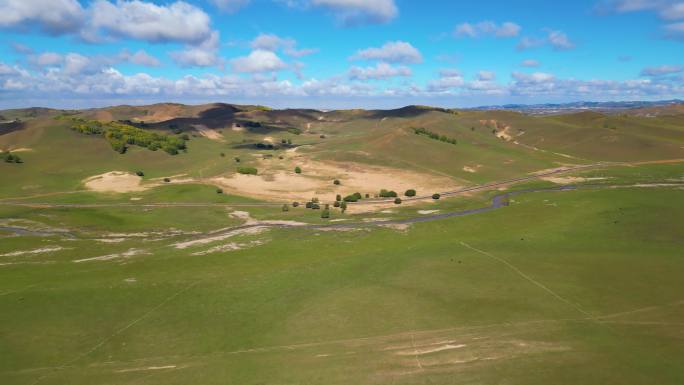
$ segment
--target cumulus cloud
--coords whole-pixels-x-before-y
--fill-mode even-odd
[[[478,72],[477,76],[478,80],[483,81],[491,81],[495,79],[497,74],[493,73],[495,72],[482,70]]]
[[[198,44],[211,37],[212,33],[209,16],[199,8],[184,2],[179,1],[166,5],[158,5],[153,3],[136,0],[117,0],[116,4],[105,0],[97,0],[90,5],[87,25],[82,35],[86,40],[97,41],[103,39],[102,34],[106,37],[112,37],[134,39],[155,43],[162,42],[176,42],[190,44]]]
[[[505,38],[506,37],[513,37],[518,36],[522,28],[518,24],[511,22],[505,22],[499,25],[491,21],[484,21],[473,24],[467,23],[458,24],[454,31],[454,36],[459,37],[467,37],[474,38],[484,36],[492,36]]]
[[[361,50],[351,57],[352,60],[379,60],[384,62],[393,63],[414,64],[421,63],[423,60],[421,53],[409,43],[401,41],[386,42],[382,47],[374,47]]]
[[[680,21],[684,19],[684,3],[680,0],[615,0],[611,1],[605,1],[599,4],[598,9],[600,13],[623,13],[644,11],[649,12],[654,12],[661,19],[666,22],[662,26],[664,37],[675,39],[684,39],[684,22]]]
[[[274,51],[282,50],[286,55],[296,57],[303,57],[317,52],[317,49],[298,49],[296,40],[289,38],[283,38],[274,34],[266,34],[262,33],[249,43],[252,49],[258,49],[276,52]]]
[[[547,34],[544,38],[526,37],[521,38],[516,47],[519,51],[540,47],[549,44],[554,50],[561,51],[574,49],[576,45],[564,32],[557,30],[547,30]]]
[[[53,35],[68,34],[77,35],[88,42],[102,42],[120,38],[140,40],[154,43],[163,42],[172,42],[190,44],[198,44],[211,37],[212,32],[209,16],[199,8],[182,1],[162,5],[138,0],[117,0],[113,2],[106,0],[95,0],[84,9],[77,0],[1,0],[0,28],[23,29],[37,28]]]
[[[233,13],[246,6],[252,1],[250,0],[209,0],[221,10],[228,13]]]
[[[661,65],[663,66],[652,67],[648,67],[644,68],[641,72],[641,76],[651,77],[655,77],[680,73],[684,71],[684,67],[680,65]]]
[[[176,64],[186,68],[191,67],[201,67],[220,66],[224,63],[219,56],[218,51],[220,39],[217,31],[212,32],[210,37],[198,45],[188,45],[183,51],[174,51],[169,54]]]
[[[526,67],[538,67],[540,66],[540,62],[536,60],[532,59],[528,59],[521,62],[521,66]]]
[[[427,90],[430,92],[440,93],[455,89],[464,86],[465,81],[460,71],[455,69],[442,69],[439,73],[439,78],[435,80],[430,81],[427,86]]]
[[[234,71],[241,72],[255,73],[266,72],[272,72],[281,70],[287,68],[287,66],[277,55],[277,54],[271,51],[261,49],[257,49],[252,51],[249,55],[231,60],[231,64]]]
[[[322,7],[328,9],[333,12],[340,23],[345,26],[351,26],[365,24],[380,24],[389,22],[398,15],[398,8],[393,0],[310,0],[310,5],[317,7]]]
[[[349,78],[355,80],[372,80],[385,79],[402,76],[407,77],[412,75],[411,69],[405,66],[394,67],[387,63],[381,62],[372,67],[363,67],[353,66],[349,71]]]
[[[3,0],[0,3],[1,8],[0,17],[0,28],[17,28],[21,29],[26,28],[36,27],[48,33],[56,35],[76,32],[82,25],[84,18],[84,11],[80,4],[77,0]]]
[[[127,60],[131,63],[138,65],[150,67],[157,67],[161,65],[161,62],[155,57],[150,55],[143,50],[139,50],[134,53],[129,55],[126,50],[124,54]]]

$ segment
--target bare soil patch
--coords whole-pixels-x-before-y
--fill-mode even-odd
[[[204,125],[193,125],[192,127],[196,130],[197,130],[200,135],[205,137],[211,140],[222,142],[224,141],[224,139],[223,135],[216,130],[212,129],[209,128]]]
[[[83,182],[86,188],[93,191],[100,192],[112,192],[121,193],[143,191],[148,187],[141,185],[142,178],[136,175],[127,172],[119,171],[113,171],[87,178]]]

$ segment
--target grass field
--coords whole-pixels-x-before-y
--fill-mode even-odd
[[[255,384],[540,384],[682,384],[684,378],[684,162],[638,164],[645,160],[682,158],[676,121],[646,135],[645,118],[615,117],[577,116],[533,118],[507,112],[427,113],[331,111],[328,121],[313,121],[306,133],[309,112],[296,114],[255,109],[241,115],[246,119],[283,119],[283,125],[303,124],[301,135],[281,134],[311,145],[300,152],[318,162],[352,162],[448,176],[463,186],[492,182],[570,163],[577,165],[616,160],[629,163],[570,173],[576,190],[527,192],[511,196],[508,207],[432,221],[432,215],[487,207],[495,194],[560,186],[548,180],[535,180],[444,198],[343,214],[334,209],[329,220],[301,206],[282,212],[280,202],[220,193],[202,178],[234,172],[233,156],[262,167],[252,149],[235,148],[235,144],[264,137],[262,133],[225,132],[226,142],[193,136],[187,153],[174,156],[138,148],[120,156],[101,138],[82,136],[44,116],[31,119],[29,128],[0,136],[1,148],[32,148],[21,153],[24,164],[0,164],[3,181],[0,191],[0,377],[2,385],[47,384]],[[587,130],[613,130],[595,119],[614,120],[625,138],[604,154],[592,146],[556,147],[562,138],[544,133],[548,148],[529,138],[528,147],[498,138],[478,122],[486,118],[525,128],[517,140],[534,137],[540,131],[575,123]],[[197,179],[194,183],[162,185],[139,192],[105,193],[85,190],[82,179],[112,170],[133,171],[145,169],[144,181],[185,173]],[[411,126],[421,126],[459,138],[456,146],[413,134]],[[132,119],[142,113],[137,109],[120,108],[111,112],[116,119]],[[463,171],[464,166],[482,164],[477,173]],[[636,142],[648,144],[644,153],[631,146]],[[417,223],[380,222],[426,218]],[[144,116],[160,116],[151,105]],[[648,151],[664,151],[661,159]]]

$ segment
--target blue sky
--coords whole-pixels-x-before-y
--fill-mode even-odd
[[[0,0],[0,107],[50,106],[79,108],[117,104],[139,104],[167,101],[190,103],[212,102],[257,103],[280,107],[342,108],[347,107],[385,108],[413,104],[426,104],[452,107],[510,103],[564,102],[580,100],[652,100],[684,97],[684,1],[664,0],[489,1],[371,0],[207,0],[199,1],[85,0]]]

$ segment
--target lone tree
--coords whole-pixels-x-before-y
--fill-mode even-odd
[[[415,197],[416,195],[416,190],[414,189],[410,189],[405,192],[405,196],[410,197]]]
[[[340,201],[335,201],[333,205],[335,208],[339,208],[341,205]]]
[[[217,194],[223,194],[223,190],[220,188],[219,187],[216,191]]]
[[[342,200],[342,196],[339,194],[337,194],[336,197],[336,201],[338,202]]]
[[[340,180],[336,179],[333,181],[334,186],[335,185],[339,185],[341,184]]]
[[[437,193],[436,193],[432,195],[432,199],[437,200],[441,198],[441,195]]]
[[[140,177],[143,177],[144,176],[144,172],[142,171],[136,171],[136,175]]]
[[[395,198],[394,203],[397,204],[401,204],[402,202],[401,198],[397,198],[399,197]]]
[[[298,166],[296,166],[294,170],[295,173],[300,174],[302,173],[302,169]]]
[[[295,208],[299,206],[300,204],[300,203],[296,201],[292,203],[292,206]]]
[[[347,202],[343,201],[340,204],[340,208],[342,213],[346,213],[345,212],[347,208]]]

